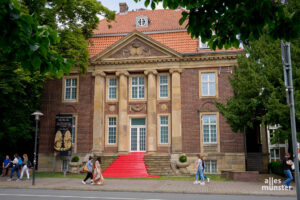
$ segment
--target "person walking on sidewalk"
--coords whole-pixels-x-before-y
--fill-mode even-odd
[[[24,161],[23,159],[23,167],[21,173],[20,179],[24,178],[23,177],[24,172],[26,171],[27,179],[28,181],[30,178],[29,173],[29,169],[31,166],[31,164],[29,160],[28,161],[28,157],[27,154],[24,154],[23,157]]]
[[[93,180],[93,184],[97,184],[100,185],[104,183],[104,179],[101,172],[101,157],[98,157],[96,161],[95,160],[94,169]]]
[[[92,169],[93,167],[92,158],[93,157],[89,156],[89,159],[84,168],[85,169],[86,169],[87,174],[84,180],[81,181],[83,182],[81,183],[86,184],[86,182],[90,177],[92,183],[93,178]]]
[[[203,168],[202,164],[203,160],[201,156],[200,155],[199,153],[197,156],[198,157],[196,169],[197,169],[195,177],[196,181],[195,179],[194,184],[198,184],[205,185],[203,174]],[[201,179],[202,181],[202,182],[200,181]]]
[[[2,171],[1,176],[7,176],[8,174],[9,169],[11,162],[10,157],[9,159],[9,155],[6,155],[6,159],[4,161],[2,165]],[[5,170],[5,174],[4,172]]]
[[[13,173],[16,171],[18,179],[16,180],[18,181],[20,180],[19,167],[19,161],[18,157],[19,158],[18,154],[14,154],[14,161],[13,159],[12,164],[13,166],[11,171],[10,178],[9,177],[8,181],[11,181],[13,176]]]
[[[290,183],[293,179],[293,177],[291,171],[291,167],[294,163],[290,160],[290,154],[288,153],[287,152],[283,160],[283,166],[284,172],[286,176],[287,179],[283,182],[283,184],[288,186],[290,189]]]

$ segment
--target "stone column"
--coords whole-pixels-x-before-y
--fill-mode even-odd
[[[95,72],[94,71],[93,76],[95,76],[94,93],[94,100],[93,131],[93,148],[92,153],[93,151],[94,156],[99,156],[103,153],[104,149],[104,143],[105,139],[104,132],[104,114],[105,94],[105,73],[101,71],[99,72]]]
[[[181,92],[180,73],[183,71],[180,69],[171,69],[170,72],[172,76],[172,86],[171,90],[172,106],[172,115],[171,113],[172,119],[172,128],[171,126],[172,134],[172,153],[181,153],[182,151],[182,135],[181,116]]]
[[[156,79],[157,71],[155,70],[151,70],[143,72],[145,73],[143,74],[148,75],[148,93],[147,98],[148,96],[147,107],[147,148],[148,152],[156,152],[157,150],[157,118],[156,107],[156,92],[157,94],[156,85]]]
[[[127,112],[128,102],[128,83],[127,78],[129,74],[127,71],[119,71],[115,73],[119,78],[119,116],[118,121],[119,119],[118,134],[118,151],[121,152],[128,152],[130,147],[129,146],[129,139],[130,134],[128,132],[128,116]]]

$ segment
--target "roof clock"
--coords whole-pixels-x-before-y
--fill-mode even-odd
[[[136,27],[148,27],[149,25],[149,21],[147,16],[139,16],[137,17],[136,18]]]

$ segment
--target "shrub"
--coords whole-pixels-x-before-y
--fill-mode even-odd
[[[187,156],[183,155],[182,154],[179,158],[179,161],[183,163],[187,161]]]
[[[78,162],[79,161],[79,157],[76,155],[77,156],[73,156],[71,161],[74,162]]]
[[[273,161],[269,164],[270,166],[271,172],[278,175],[284,176],[283,167],[283,163],[280,161]]]

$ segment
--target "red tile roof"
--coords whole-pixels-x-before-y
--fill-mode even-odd
[[[179,19],[181,18],[181,14],[182,10],[144,10],[140,11],[132,11],[125,14],[116,14],[116,22],[111,22],[112,28],[108,29],[108,24],[106,20],[102,20],[99,25],[97,30],[94,31],[94,37],[90,38],[90,42],[88,48],[90,53],[90,57],[94,56],[110,46],[122,38],[129,33],[135,30],[142,32],[149,32],[153,31],[158,33],[147,33],[148,36],[169,47],[181,53],[189,53],[206,52],[212,50],[206,49],[198,50],[198,39],[191,39],[190,34],[189,36],[185,30],[185,24],[181,26],[179,24]],[[148,27],[136,27],[136,17],[142,15],[147,16],[150,21],[151,21]],[[235,50],[237,49],[231,48],[228,50]],[[178,30],[177,32],[174,30]]]
[[[141,32],[148,31],[176,30],[185,29],[186,23],[181,26],[179,24],[179,20],[181,17],[182,10],[178,9],[179,10],[149,10],[131,11],[125,14],[117,14],[115,18],[115,22],[108,23],[105,19],[100,22],[97,29],[94,32],[95,35],[107,34],[116,33],[127,33],[131,32],[136,29]],[[136,17],[141,16],[147,16],[150,21],[149,27],[136,27]],[[109,23],[113,27],[107,28]]]

